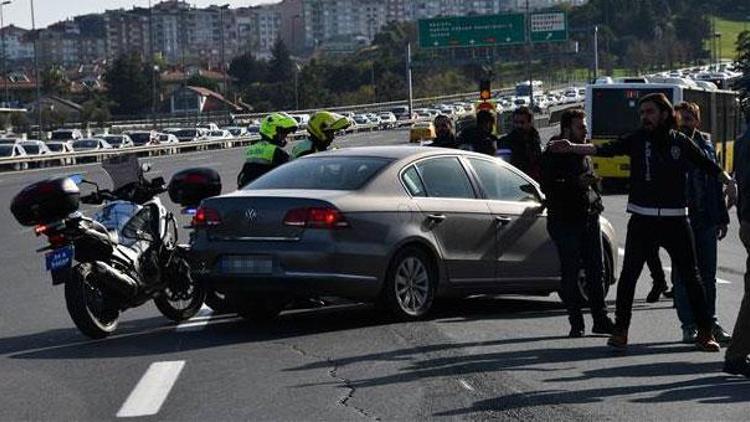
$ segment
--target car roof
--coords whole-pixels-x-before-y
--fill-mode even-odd
[[[380,146],[354,147],[342,149],[331,150],[304,157],[303,159],[308,158],[323,157],[330,156],[343,157],[350,156],[383,158],[399,160],[409,158],[413,159],[434,156],[444,155],[448,153],[456,155],[471,156],[490,158],[486,155],[464,150],[431,147],[403,145],[397,146]]]

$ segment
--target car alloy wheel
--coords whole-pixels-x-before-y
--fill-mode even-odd
[[[416,247],[406,247],[396,254],[387,275],[385,288],[382,293],[381,303],[387,307],[394,316],[401,320],[414,320],[424,317],[431,309],[437,284],[437,274],[428,252]]]

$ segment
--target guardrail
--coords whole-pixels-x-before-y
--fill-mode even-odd
[[[112,149],[66,153],[56,153],[38,156],[31,156],[7,158],[0,158],[0,168],[5,169],[12,168],[18,164],[32,164],[52,162],[56,162],[63,166],[80,164],[87,161],[98,162],[106,157],[124,154],[136,154],[140,156],[153,156],[180,153],[184,151],[200,151],[212,149],[223,149],[244,146],[261,139],[259,135],[241,137],[221,139],[213,139],[165,144],[159,144],[131,147],[120,149]],[[359,125],[344,132],[350,133],[380,130],[380,126],[376,124]],[[307,131],[303,130],[288,136],[293,139],[300,139],[308,136]]]

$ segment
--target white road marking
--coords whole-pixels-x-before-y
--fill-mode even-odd
[[[205,305],[204,304],[197,314],[192,318],[178,325],[176,328],[177,331],[198,331],[204,329],[210,320],[213,314],[213,310]]]
[[[120,418],[148,416],[157,414],[170,392],[185,365],[185,361],[166,361],[164,362],[156,362],[151,365],[130,394],[127,399],[118,412],[116,416]]]
[[[732,282],[728,280],[719,278],[717,278],[717,284],[732,284]],[[624,256],[625,252],[623,248],[618,248],[618,255],[620,256]],[[663,268],[665,272],[670,272],[671,274],[672,269],[673,268],[664,266]]]
[[[465,380],[463,379],[458,379],[459,383],[467,390],[473,392],[475,392],[476,391],[474,387]]]

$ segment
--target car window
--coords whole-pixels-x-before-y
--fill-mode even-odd
[[[440,158],[429,159],[416,164],[416,165],[429,197],[444,198],[475,198],[474,192],[468,177],[457,157],[442,157]]]
[[[426,190],[420,178],[419,174],[417,170],[414,166],[410,166],[407,170],[403,172],[402,176],[402,180],[408,192],[414,197],[426,197]]]
[[[476,172],[479,179],[487,195],[488,199],[506,201],[535,201],[537,199],[533,193],[529,193],[523,190],[530,185],[529,181],[500,164],[485,160],[473,158],[469,158],[468,160]]]
[[[313,157],[296,160],[275,169],[259,178],[245,187],[244,190],[263,189],[301,189],[324,190],[357,190],[370,180],[382,169],[392,161],[388,159],[369,157],[342,156],[338,157]]]

